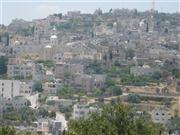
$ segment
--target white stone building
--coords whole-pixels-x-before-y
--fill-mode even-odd
[[[18,80],[0,80],[0,94],[3,98],[10,99],[19,95],[20,95],[20,81]]]

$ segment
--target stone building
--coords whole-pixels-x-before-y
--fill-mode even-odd
[[[21,60],[23,59],[19,59],[13,58],[15,59],[10,59],[8,64],[7,67],[7,74],[9,78],[14,78],[16,77],[20,79],[31,79],[33,74],[34,63],[30,62],[32,61]]]
[[[84,71],[84,66],[81,64],[75,64],[61,63],[56,63],[55,68],[55,77],[59,78],[63,78],[68,75],[76,74],[77,73],[82,74]]]
[[[10,99],[12,98],[20,95],[20,81],[18,80],[0,80],[0,96],[4,97],[2,98]]]

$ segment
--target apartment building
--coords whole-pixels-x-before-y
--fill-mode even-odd
[[[13,78],[18,77],[20,79],[24,79],[31,78],[32,76],[34,65],[33,63],[29,61],[17,60],[10,60],[7,66],[7,74],[9,78]]]
[[[0,80],[0,94],[3,98],[10,99],[19,95],[20,95],[20,81],[18,80]]]

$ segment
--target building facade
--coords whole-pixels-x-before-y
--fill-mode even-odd
[[[19,95],[20,95],[20,81],[18,80],[0,80],[0,94],[3,98],[10,99]]]

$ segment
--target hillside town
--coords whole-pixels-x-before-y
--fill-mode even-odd
[[[162,135],[170,132],[169,135],[180,135],[180,32],[180,13],[160,13],[154,10],[140,12],[135,9],[131,10],[127,9],[110,9],[109,12],[104,12],[98,8],[93,14],[81,13],[81,11],[68,11],[67,14],[52,14],[42,19],[36,19],[31,21],[27,21],[20,19],[14,19],[8,26],[0,25],[0,122],[14,127],[20,132],[29,131],[35,133],[41,133],[45,135],[62,135],[68,128],[68,123],[72,120],[87,118],[94,113],[101,113],[104,105],[120,103],[127,104],[133,107],[137,115],[148,115],[153,122],[162,126]]]

